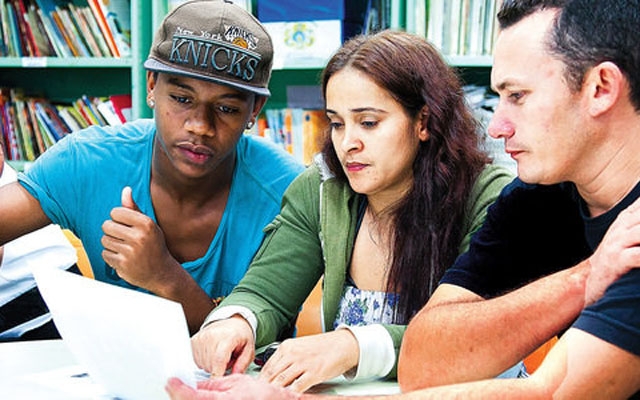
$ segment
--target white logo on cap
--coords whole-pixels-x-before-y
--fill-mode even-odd
[[[229,26],[225,25],[225,29],[224,38],[231,43],[238,46],[246,49],[255,50],[257,47],[259,39],[252,33],[239,26],[231,25]]]

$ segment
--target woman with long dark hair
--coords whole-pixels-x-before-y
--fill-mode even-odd
[[[395,376],[397,354],[407,322],[426,303],[446,268],[467,248],[471,234],[482,224],[487,208],[513,176],[495,165],[479,147],[478,126],[465,102],[459,79],[431,44],[416,35],[394,31],[385,31],[351,39],[332,57],[322,75],[322,90],[330,127],[324,148],[307,171],[292,183],[284,197],[280,215],[266,228],[267,236],[243,280],[209,317],[193,341],[196,363],[216,376],[231,367],[233,372],[243,372],[253,359],[254,349],[273,342],[290,329],[303,302],[321,276],[323,280],[322,322],[325,333],[285,340],[261,370],[262,378],[298,391],[339,375],[362,378]]]

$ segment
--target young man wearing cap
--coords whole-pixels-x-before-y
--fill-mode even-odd
[[[42,264],[50,268],[66,269],[79,273],[77,266],[77,253],[58,226],[50,225],[45,227],[0,246],[0,341],[35,340],[59,338],[59,334],[52,321],[51,315],[38,290],[31,269],[33,265]],[[0,187],[16,181],[17,173],[4,160],[4,147],[2,135],[0,135]]]
[[[53,222],[71,230],[81,239],[86,250],[96,279],[120,286],[143,290],[182,303],[191,332],[196,331],[219,297],[227,295],[244,274],[263,237],[262,229],[278,214],[282,193],[303,168],[287,153],[262,139],[243,134],[254,122],[267,99],[273,52],[270,37],[258,20],[245,10],[229,1],[217,0],[197,0],[184,3],[168,14],[157,32],[147,61],[148,105],[155,110],[154,120],[139,120],[116,127],[93,127],[67,136],[37,159],[28,172],[17,177],[19,182],[0,189],[0,245]]]

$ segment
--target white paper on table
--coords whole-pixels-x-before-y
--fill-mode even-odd
[[[126,400],[168,399],[164,387],[169,377],[177,377],[190,386],[195,387],[197,368],[193,359],[189,335],[184,313],[180,304],[160,297],[108,284],[65,271],[45,268],[34,268],[34,276],[40,291],[53,316],[54,322],[66,344],[79,363],[86,368],[92,378],[104,387],[109,394]]]

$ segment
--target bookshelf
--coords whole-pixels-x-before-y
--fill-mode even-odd
[[[495,8],[498,0],[389,0],[391,12],[391,28],[404,30],[424,36],[433,41],[429,30],[430,18],[434,18],[433,11],[429,8],[434,4],[447,4],[452,8],[445,10],[451,14],[436,19],[440,21],[444,18],[453,19],[453,10],[457,9],[461,15],[465,9],[481,9],[485,14],[485,20],[490,13],[495,14]],[[456,50],[455,54],[451,54],[444,49],[441,44],[435,43],[441,50],[447,62],[457,70],[464,83],[488,86],[490,82],[490,73],[492,62],[490,50],[493,43],[489,42],[476,54],[469,54]],[[299,68],[274,69],[271,80],[270,87],[272,95],[265,107],[270,108],[280,108],[287,107],[287,86],[298,85],[319,85],[319,78],[322,68]],[[493,26],[485,27],[483,22],[483,26],[474,32],[488,30],[484,35],[491,37],[495,34]],[[451,22],[437,22],[444,26],[449,26]],[[461,31],[457,34],[462,35],[462,30],[468,24],[461,24]],[[256,2],[262,0],[254,0],[254,10]],[[459,36],[458,41],[462,40]]]
[[[83,95],[101,97],[116,94],[130,93],[132,97],[132,118],[151,117],[153,112],[146,106],[146,72],[143,67],[155,31],[168,11],[184,0],[129,0],[129,7],[131,30],[131,56],[119,58],[99,57],[0,57],[0,87],[13,87],[22,88],[26,95],[41,95],[55,102],[71,102]],[[390,11],[389,24],[391,28],[402,29],[423,35],[432,40],[434,33],[430,28],[434,23],[434,4],[441,4],[441,8],[458,7],[460,12],[456,18],[460,19],[464,10],[482,8],[488,16],[497,0],[376,0],[381,4],[386,4]],[[293,86],[318,86],[321,67],[286,66],[274,69],[270,85],[272,95],[266,104],[265,109],[279,109],[289,107],[288,90]],[[484,45],[483,50],[472,55],[457,51],[452,55],[441,49],[448,62],[458,70],[464,82],[488,86],[491,66],[491,57],[485,50],[491,46]],[[256,14],[260,0],[243,0]],[[448,17],[443,15],[435,21],[440,26],[450,26],[451,22],[441,22]],[[70,0],[80,5],[88,0]],[[18,0],[0,0],[0,5],[5,2]]]
[[[114,94],[132,94],[132,118],[152,116],[146,105],[146,80],[145,71],[142,65],[147,55],[152,38],[151,21],[153,13],[150,11],[155,3],[164,2],[164,0],[131,0],[129,6],[131,29],[131,56],[119,58],[100,57],[0,57],[0,87],[22,88],[27,95],[41,95],[53,101],[70,102],[84,95],[102,97]],[[82,1],[73,1],[77,4],[83,4]]]
[[[175,0],[134,0],[130,2],[131,24],[131,56],[126,58],[56,57],[35,58],[31,57],[0,57],[0,87],[22,87],[29,93],[41,93],[48,98],[59,101],[70,101],[79,97],[83,94],[94,96],[105,96],[118,93],[132,93],[132,114],[134,118],[151,116],[151,112],[145,104],[146,92],[146,76],[142,64],[146,58],[154,30],[158,26],[170,7],[170,3],[180,3]],[[430,4],[438,3],[438,0],[429,2],[424,0],[391,0],[391,27],[427,34]],[[287,68],[274,70],[270,87],[273,94],[266,107],[278,108],[286,106],[286,85],[317,85],[321,68]],[[445,55],[451,65],[459,69],[465,81],[487,84],[492,57],[488,55]],[[493,0],[455,0],[451,3],[462,2],[473,3],[482,1],[487,4]],[[254,11],[259,0],[251,0],[251,6]],[[416,17],[423,19],[422,26]]]

